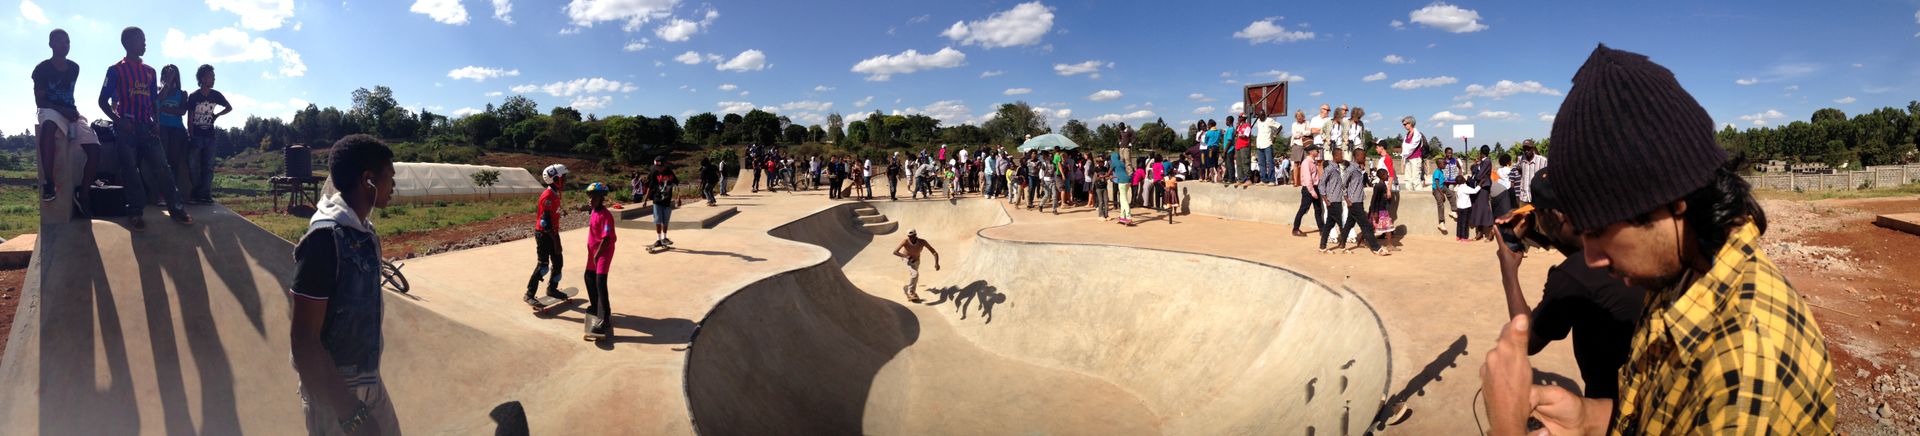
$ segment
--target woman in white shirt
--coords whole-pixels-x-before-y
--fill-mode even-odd
[[[1363,147],[1369,145],[1363,143],[1362,138],[1365,128],[1363,117],[1365,113],[1364,109],[1356,106],[1352,110],[1345,130],[1347,147],[1350,153]]]
[[[1322,157],[1331,162],[1333,153],[1344,153],[1348,148],[1346,144],[1347,116],[1347,109],[1344,105],[1335,109],[1324,130],[1328,138],[1328,152]]]

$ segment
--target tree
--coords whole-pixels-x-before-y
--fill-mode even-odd
[[[802,125],[792,124],[785,128],[782,135],[784,143],[797,145],[806,142],[808,137],[808,129]]]
[[[398,107],[390,107],[380,116],[377,132],[382,138],[399,139],[410,139],[414,138],[419,126],[419,122],[409,112],[406,108]]]
[[[816,124],[817,125],[812,125],[807,128],[807,142],[821,142],[826,140],[826,132],[821,126]]]
[[[1046,121],[1041,117],[1024,101],[1003,104],[997,109],[995,117],[984,124],[983,127],[991,137],[991,141],[997,144],[1008,145],[1016,145],[1024,141],[1026,136],[1044,134],[1047,130]]]
[[[537,103],[521,95],[515,95],[507,98],[494,112],[501,117],[504,125],[510,126],[539,115]]]
[[[499,181],[500,171],[491,169],[480,170],[470,174],[470,178],[476,186],[487,189],[489,199],[492,193],[492,187]]]
[[[721,132],[719,144],[734,145],[739,144],[743,139],[747,139],[747,132],[744,123],[744,119],[741,115],[729,113],[722,117]]]
[[[866,140],[860,143],[871,145],[874,144],[883,144],[890,143],[893,139],[886,126],[885,116],[877,110],[868,115],[865,121],[867,131]]]
[[[720,132],[720,120],[713,114],[709,112],[691,116],[685,121],[684,137],[685,142],[700,145],[714,145],[713,140],[718,139]]]
[[[1184,153],[1189,142],[1183,141],[1177,141],[1177,132],[1167,125],[1163,119],[1156,119],[1156,121],[1144,124],[1137,129],[1135,135],[1135,147],[1143,147],[1170,153]]]
[[[1061,128],[1059,133],[1075,143],[1083,145],[1090,145],[1092,140],[1090,131],[1084,123],[1077,119],[1073,119],[1066,122]]]
[[[1810,121],[1811,123],[1818,124],[1824,121],[1846,121],[1847,117],[1845,113],[1838,109],[1834,108],[1824,108],[1815,111],[1812,115]]]
[[[843,130],[843,116],[837,112],[828,114],[828,123],[826,141],[832,143],[838,143],[844,139],[846,135]]]
[[[471,143],[483,146],[502,134],[501,120],[497,116],[491,113],[481,112],[462,118],[457,124]]]
[[[353,104],[353,114],[366,119],[373,119],[383,116],[389,109],[399,106],[393,95],[392,89],[383,85],[376,85],[372,91],[365,88],[359,88],[351,93],[351,100]]]
[[[745,139],[749,140],[756,144],[771,145],[779,141],[782,132],[778,117],[770,113],[758,109],[754,109],[744,116],[742,122],[744,126]]]
[[[615,116],[607,119],[605,132],[614,162],[628,164],[637,164],[643,160],[647,150],[646,138],[647,120],[643,117],[633,117]]]
[[[869,136],[866,122],[856,120],[848,124],[846,141],[851,145],[865,144],[869,142]]]
[[[554,118],[564,118],[576,122],[582,121],[582,114],[578,111],[570,107],[560,106],[552,108],[550,116]]]

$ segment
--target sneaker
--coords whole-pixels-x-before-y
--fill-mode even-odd
[[[523,297],[523,301],[530,306],[537,308],[541,306],[539,300],[535,298],[532,294],[528,294]]]
[[[670,238],[666,238],[660,242],[666,246],[670,246],[674,245],[674,243]]]
[[[549,289],[546,293],[546,297],[557,300],[565,300],[570,297],[565,294],[560,292],[556,289]]]
[[[42,183],[42,192],[40,198],[41,202],[52,202],[57,196],[57,191],[55,188],[53,183]]]

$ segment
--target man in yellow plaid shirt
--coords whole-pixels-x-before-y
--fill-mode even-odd
[[[1524,434],[1529,415],[1554,434],[1829,434],[1835,427],[1832,369],[1823,335],[1804,302],[1756,242],[1767,227],[1765,214],[1714,139],[1712,119],[1667,70],[1641,55],[1601,46],[1580,69],[1553,125],[1554,185],[1566,198],[1564,210],[1586,243],[1586,263],[1651,291],[1626,364],[1620,370],[1619,400],[1585,399],[1557,387],[1531,385],[1532,370],[1526,358],[1527,316],[1515,316],[1481,369],[1488,413],[1495,435]]]

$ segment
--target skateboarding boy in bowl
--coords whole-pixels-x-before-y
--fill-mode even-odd
[[[918,303],[923,301],[916,293],[919,277],[919,267],[921,251],[926,250],[933,253],[936,271],[940,270],[940,254],[925,240],[917,237],[917,230],[910,230],[906,239],[896,249],[893,254],[904,259],[909,270],[909,283],[903,287],[910,302]]]

